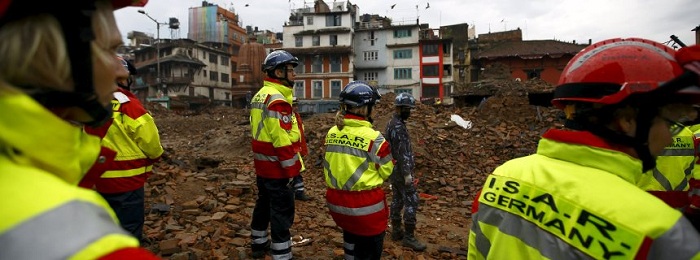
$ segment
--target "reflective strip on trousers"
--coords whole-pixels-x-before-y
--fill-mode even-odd
[[[268,234],[267,230],[263,231],[255,230],[251,230],[251,235],[253,242],[251,243],[256,244],[263,244],[267,243],[268,239]]]
[[[292,243],[291,240],[287,240],[287,241],[279,243],[275,243],[273,242],[270,247],[272,251],[272,258],[276,260],[283,260],[292,259],[291,247]],[[274,251],[290,251],[288,252],[279,254]]]
[[[352,208],[326,203],[330,211],[341,214],[349,216],[363,216],[368,215],[379,212],[385,208],[384,200],[373,205],[357,208]]]
[[[354,260],[354,256],[355,244],[344,242],[343,246],[344,250],[344,260]]]
[[[0,259],[67,259],[84,249],[91,244],[108,235],[117,234],[127,236],[132,236],[118,226],[105,209],[97,205],[87,202],[74,200],[29,219],[0,235]]]

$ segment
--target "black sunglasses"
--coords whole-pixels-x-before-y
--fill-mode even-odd
[[[672,120],[663,116],[658,116],[662,119],[669,125],[669,129],[672,136],[674,136],[678,134],[686,127],[684,124],[674,120]]]

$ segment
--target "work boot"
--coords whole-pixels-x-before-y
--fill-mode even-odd
[[[257,259],[264,258],[266,252],[270,250],[271,241],[268,240],[266,244],[262,246],[264,248],[261,250],[253,250],[251,256],[253,257],[251,258]]]
[[[312,200],[312,198],[308,196],[303,192],[296,192],[295,195],[295,199],[298,200],[304,201],[308,201]]]
[[[404,235],[404,229],[403,231],[401,220],[391,220],[392,224],[391,239],[394,241],[398,241],[402,239],[403,239]]]
[[[409,224],[405,225],[405,233],[402,241],[402,245],[406,247],[408,247],[416,251],[423,251],[425,250],[427,246],[416,239],[414,233],[415,229],[415,225],[407,225]]]

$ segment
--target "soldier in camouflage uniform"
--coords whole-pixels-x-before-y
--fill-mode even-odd
[[[416,223],[416,213],[419,200],[414,179],[414,159],[409,136],[405,122],[410,117],[411,109],[415,108],[415,99],[409,93],[401,93],[395,97],[395,105],[396,109],[394,114],[386,129],[386,137],[390,144],[392,152],[392,156],[396,161],[396,165],[389,179],[392,186],[393,197],[390,209],[390,217],[392,225],[392,240],[397,241],[402,239],[403,246],[409,247],[417,251],[422,251],[426,249],[426,245],[417,240],[414,234]],[[403,209],[404,230],[402,227],[402,218],[401,213]]]

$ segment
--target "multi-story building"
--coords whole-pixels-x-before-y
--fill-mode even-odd
[[[447,37],[442,36],[439,29],[430,29],[426,24],[421,26],[419,45],[420,47],[420,72],[421,88],[420,99],[425,102],[440,100],[447,104],[452,103],[451,95],[453,87],[453,76],[452,39]]]
[[[354,25],[357,20],[358,7],[348,2],[336,1],[330,6],[321,0],[316,0],[313,7],[307,7],[293,10],[290,16],[290,20],[283,27],[283,49],[298,57],[301,63],[296,69],[295,95],[301,99],[314,99],[318,100],[329,99],[337,99],[342,87],[353,80],[353,45]]]
[[[198,43],[188,39],[162,40],[155,46],[148,46],[139,48],[133,51],[134,63],[139,73],[135,81],[134,92],[142,101],[146,100],[160,102],[169,107],[176,101],[181,101],[186,104],[203,103],[211,102],[226,105],[231,105],[231,98],[230,55],[225,44],[222,49],[220,43],[215,45]],[[156,81],[156,70],[160,70],[161,82]],[[159,59],[156,59],[156,46],[160,52]]]
[[[556,85],[562,72],[569,60],[584,48],[591,44],[590,39],[588,44],[583,44],[564,42],[556,40],[534,40],[522,41],[522,32],[519,28],[515,30],[494,33],[480,34],[478,39],[479,45],[479,50],[477,54],[473,56],[480,72],[479,80],[485,78],[491,68],[505,66],[509,75],[504,76],[513,79],[518,79],[522,81],[526,81],[535,78],[543,80],[552,85]]]
[[[419,53],[418,49],[419,35],[419,24],[406,24],[392,23],[391,19],[374,15],[365,14],[361,16],[360,22],[355,29],[354,48],[356,54],[355,65],[355,78],[367,82],[371,85],[377,87],[381,93],[392,92],[400,93],[407,92],[413,95],[420,92],[419,71]]]
[[[245,29],[241,27],[239,16],[232,7],[228,9],[223,8],[215,4],[203,1],[201,7],[193,7],[189,9],[188,32],[188,38],[197,42],[204,43],[227,43],[227,47],[226,51],[230,54],[231,71],[227,73],[231,78],[232,86],[236,87],[240,75],[237,71],[240,47],[249,39]]]
[[[476,39],[475,29],[474,25],[470,25],[466,23],[458,24],[443,26],[439,27],[443,38],[448,38],[452,39],[453,53],[452,51],[453,69],[454,72],[452,76],[453,82],[453,91],[457,91],[457,89],[463,89],[470,83],[472,78],[471,73],[473,69],[471,65],[471,59],[469,47],[469,42]]]

